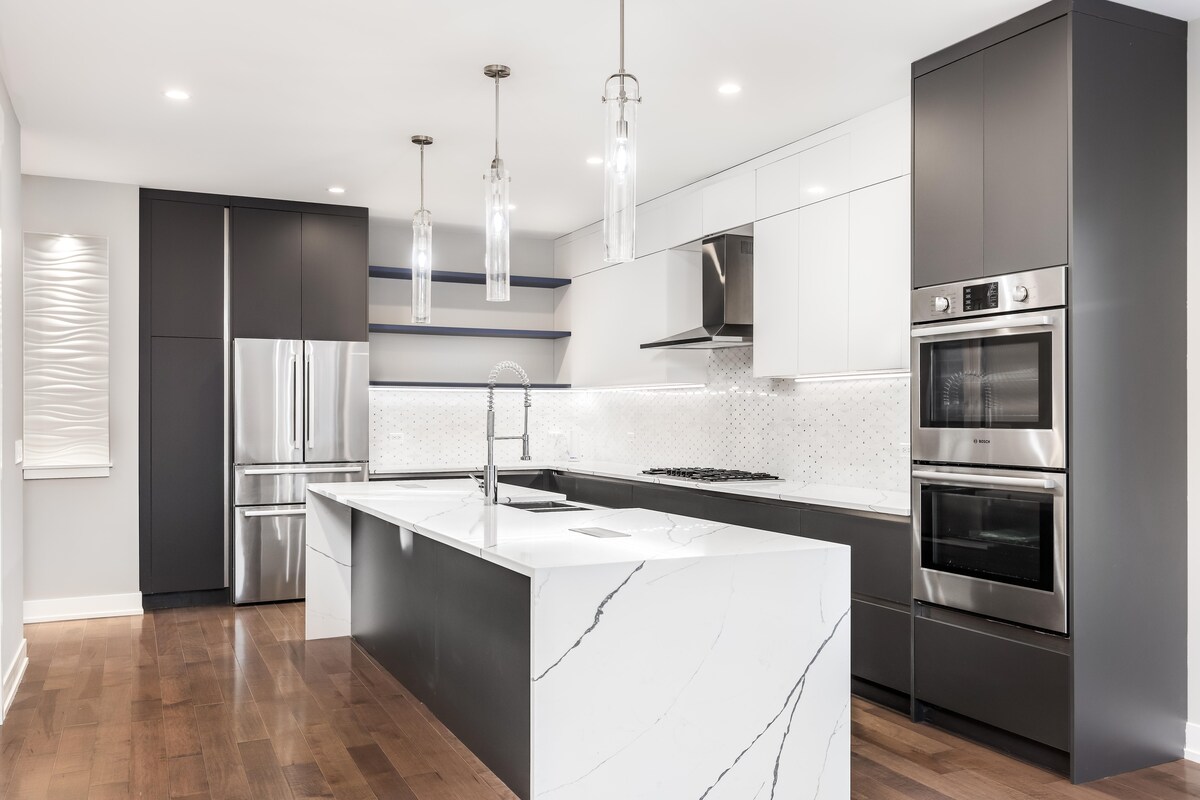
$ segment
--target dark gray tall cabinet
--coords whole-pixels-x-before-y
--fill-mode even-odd
[[[140,314],[140,581],[146,607],[223,601],[227,596],[226,509],[227,374],[230,338],[367,340],[368,237],[366,208],[145,189],[141,191]]]
[[[1065,771],[1078,783],[1175,759],[1183,753],[1187,690],[1186,457],[1186,23],[1101,0],[1056,0],[913,64],[913,286],[925,286],[1064,264],[1068,266],[1068,421],[1069,637],[1054,636],[922,604],[914,606],[914,714]]]

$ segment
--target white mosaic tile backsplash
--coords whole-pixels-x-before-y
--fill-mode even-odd
[[[754,379],[749,347],[711,351],[705,388],[613,391],[534,391],[531,413],[531,448],[534,461],[558,460],[569,457],[657,466],[710,466],[768,471],[794,481],[898,491],[908,490],[909,379],[905,377],[807,382]],[[373,469],[475,465],[485,460],[485,408],[483,390],[372,389],[371,394],[371,457]],[[497,433],[520,433],[522,407],[519,392],[497,393]],[[498,442],[497,461],[508,464],[519,457],[519,442]]]

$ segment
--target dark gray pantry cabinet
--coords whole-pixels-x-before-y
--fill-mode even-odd
[[[225,600],[227,588],[225,483],[229,352],[231,338],[273,338],[365,341],[367,337],[367,210],[363,208],[148,189],[142,189],[140,219],[140,405],[139,420],[140,584],[147,607]]]
[[[1182,757],[1187,696],[1186,391],[1186,109],[1187,23],[1103,0],[1055,0],[912,64],[913,142],[913,286],[925,286],[1059,265],[1067,265],[1067,421],[1068,635],[1049,634],[919,602],[913,605],[913,715],[1057,769],[1081,783]]]

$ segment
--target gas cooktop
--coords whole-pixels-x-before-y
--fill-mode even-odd
[[[778,476],[760,472],[702,467],[683,467],[679,468],[659,468],[643,470],[642,475],[655,475],[685,480],[691,480],[703,482],[739,482],[772,481],[781,480]]]

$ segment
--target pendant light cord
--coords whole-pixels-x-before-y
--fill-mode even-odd
[[[500,76],[498,73],[495,78],[495,150],[494,159],[499,160],[498,138],[499,122],[499,98]]]
[[[624,0],[620,0],[619,5],[619,26],[620,30],[619,35],[619,73],[623,75],[625,72],[625,38],[624,34],[625,10],[625,5]]]
[[[424,203],[424,147],[423,143],[420,147],[420,210],[425,212]]]

